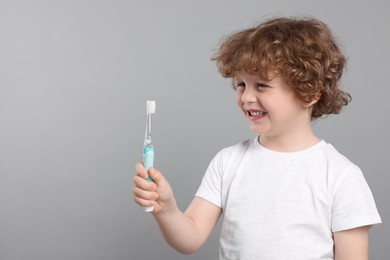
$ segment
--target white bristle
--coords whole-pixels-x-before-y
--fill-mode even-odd
[[[154,113],[155,113],[156,109],[156,102],[154,101],[149,101],[148,99],[147,104],[147,113],[151,114]]]

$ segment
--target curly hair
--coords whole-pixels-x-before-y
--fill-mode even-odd
[[[325,23],[313,18],[302,19],[290,18],[273,18],[255,27],[232,34],[223,40],[217,53],[212,59],[217,61],[217,66],[223,77],[232,78],[237,72],[241,71],[258,76],[266,80],[270,80],[270,73],[278,73],[288,85],[292,87],[298,98],[305,103],[309,103],[314,99],[318,99],[312,109],[311,118],[315,119],[324,115],[340,113],[342,107],[348,104],[351,100],[351,95],[340,89],[339,84],[346,63],[346,59],[340,50],[331,31]]]

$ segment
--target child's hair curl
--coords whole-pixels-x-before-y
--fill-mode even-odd
[[[339,83],[346,63],[346,59],[340,50],[328,26],[319,20],[312,18],[303,19],[289,18],[273,18],[259,25],[231,35],[223,40],[217,53],[212,59],[217,61],[217,66],[223,77],[232,78],[237,72],[241,71],[258,76],[266,80],[270,80],[270,74],[276,73],[281,76],[288,85],[292,87],[299,99],[305,103],[309,103],[314,99],[318,99],[312,109],[311,118],[315,119],[327,114],[338,114],[343,106],[347,105],[351,100],[351,96],[339,88]]]

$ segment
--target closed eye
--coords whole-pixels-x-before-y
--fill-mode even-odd
[[[245,89],[245,83],[240,81],[238,82],[233,82],[233,88],[236,90],[240,90]]]
[[[260,89],[269,88],[270,86],[263,83],[257,83],[256,86],[259,90]]]

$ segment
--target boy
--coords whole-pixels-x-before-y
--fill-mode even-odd
[[[237,94],[237,104],[248,120],[251,129],[258,137],[221,150],[212,160],[194,199],[184,213],[177,208],[170,184],[156,168],[146,171],[142,164],[137,164],[133,195],[136,202],[142,206],[154,205],[153,215],[166,241],[179,252],[186,253],[194,252],[204,243],[220,217],[223,217],[220,238],[220,259],[291,259],[308,260],[316,259],[359,260],[368,259],[368,230],[370,226],[381,222],[370,190],[359,168],[335,150],[333,146],[316,136],[311,129],[311,121],[324,115],[340,113],[342,107],[350,102],[351,96],[338,88],[346,61],[327,26],[316,19],[299,19],[277,18],[266,21],[258,26],[234,34],[226,38],[214,58],[222,75],[233,79],[233,85]],[[154,184],[145,180],[148,175],[154,179]]]

